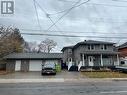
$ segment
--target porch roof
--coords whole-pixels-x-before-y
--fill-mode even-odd
[[[90,55],[95,54],[103,54],[108,55],[106,54],[113,55],[120,54],[120,52],[110,51],[86,51],[81,53],[86,54],[92,54]]]

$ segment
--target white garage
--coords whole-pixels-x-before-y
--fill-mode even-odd
[[[21,69],[21,61],[20,60],[16,60],[15,69],[15,71],[20,71]]]
[[[30,60],[29,65],[29,71],[41,71],[42,69],[42,60]]]

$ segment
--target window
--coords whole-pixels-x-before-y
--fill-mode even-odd
[[[72,54],[72,49],[69,49],[68,52],[70,54]]]
[[[95,48],[95,46],[93,45],[88,45],[88,50],[94,50]]]
[[[108,49],[107,48],[107,45],[104,45],[104,50]]]
[[[72,58],[68,58],[68,61],[71,62],[72,62]]]
[[[101,45],[101,49],[104,50],[108,49],[107,48],[107,45]]]
[[[94,45],[91,45],[91,50],[94,50]]]
[[[101,45],[101,50],[103,50],[103,45]]]
[[[90,50],[90,45],[88,45],[88,50]]]

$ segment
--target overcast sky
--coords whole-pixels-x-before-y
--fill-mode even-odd
[[[14,15],[0,15],[0,25],[10,26],[11,25],[20,29],[21,33],[34,33],[53,34],[57,34],[61,35],[62,34],[66,35],[87,36],[92,36],[107,37],[109,36],[114,37],[116,36],[125,37],[127,32],[127,1],[123,0],[91,0],[88,2],[72,9],[71,11],[60,20],[56,23],[56,25],[49,29],[52,31],[44,31],[42,30],[47,30],[53,23],[50,21],[52,20],[53,22],[57,21],[60,17],[66,13],[67,13],[68,9],[72,7],[78,0],[36,0],[36,5],[40,24],[41,28],[40,29],[38,22],[33,0],[15,0],[15,11]],[[40,36],[34,36],[22,35],[26,41],[37,41],[38,43],[46,38],[48,38],[52,39],[57,42],[58,46],[57,45],[56,51],[60,51],[61,50],[63,46],[72,45],[84,40],[98,40],[115,42],[119,44],[120,44],[126,41],[127,39],[119,39],[111,38],[113,39],[105,38],[84,37],[60,37]],[[42,10],[43,9],[48,13],[51,18],[52,19],[50,20]],[[86,0],[80,0],[80,1],[77,5],[81,4],[83,2],[88,1]],[[41,29],[41,31],[31,31],[34,30],[39,30]],[[37,5],[40,4],[41,8]],[[61,11],[65,11],[61,13],[59,13]],[[21,30],[24,29],[26,30]]]

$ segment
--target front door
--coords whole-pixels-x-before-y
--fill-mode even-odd
[[[93,60],[93,56],[89,56],[88,58],[89,66],[93,66],[94,64]]]

